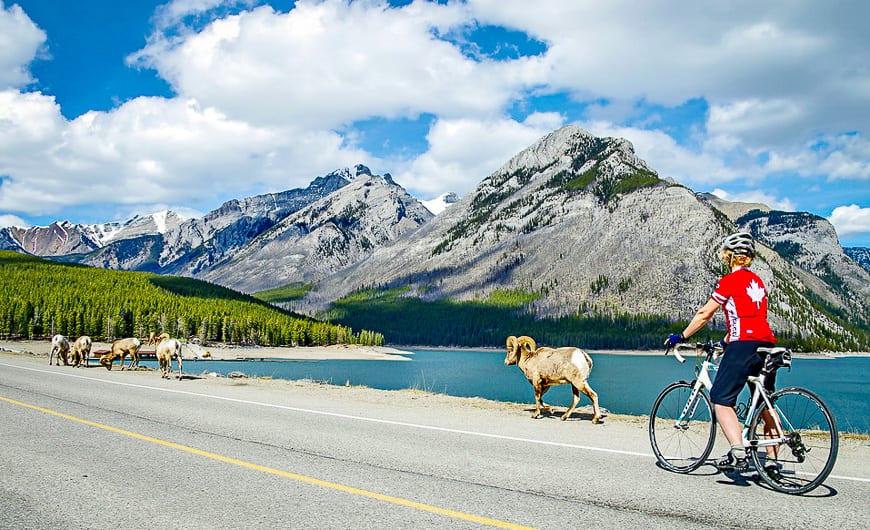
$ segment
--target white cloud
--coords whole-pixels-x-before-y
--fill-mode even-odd
[[[745,136],[750,135],[760,140],[773,134],[778,130],[793,128],[801,123],[804,118],[804,109],[794,100],[779,98],[763,100],[758,99],[738,100],[712,106],[709,111],[709,116],[707,122],[707,129],[710,134],[717,135]]]
[[[870,49],[870,36],[865,23],[870,7],[859,0],[834,5],[816,2],[762,3],[745,0],[725,3],[695,2],[681,6],[677,13],[667,1],[590,3],[541,0],[531,5],[525,0],[468,0],[472,13],[482,20],[524,30],[550,45],[542,61],[550,73],[542,83],[572,92],[582,100],[619,105],[626,101],[674,106],[694,98],[703,98],[711,104],[711,131],[739,135],[751,149],[780,147],[807,140],[808,135],[855,130],[870,121],[870,71],[867,67],[866,49]]]
[[[819,173],[828,176],[829,180],[844,180],[848,179],[870,181],[870,142],[866,137],[856,134],[847,134],[827,138],[826,143],[830,146],[824,154],[824,158],[819,165]]]
[[[831,215],[828,219],[834,226],[837,232],[840,237],[849,237],[859,235],[870,235],[870,208],[860,206],[853,204],[848,206],[841,206],[834,209]]]
[[[360,160],[365,153],[344,147],[342,138],[332,132],[260,127],[229,119],[214,108],[203,108],[193,100],[150,98],[137,98],[110,112],[89,112],[68,123],[62,118],[52,98],[34,94],[18,94],[8,91],[0,94],[0,118],[14,119],[12,127],[0,129],[0,174],[11,175],[0,184],[0,209],[31,214],[47,214],[69,205],[97,203],[110,208],[112,204],[182,203],[227,192],[279,190],[306,185],[314,176]]]
[[[14,226],[16,227],[25,228],[29,227],[29,224],[21,218],[14,215],[6,214],[0,216],[0,228],[10,227]]]
[[[307,128],[334,128],[374,116],[390,118],[413,117],[428,111],[447,118],[470,115],[484,117],[498,112],[531,75],[523,74],[525,68],[534,67],[535,59],[524,59],[509,63],[487,62],[479,63],[463,55],[458,48],[432,34],[471,23],[462,3],[443,5],[421,2],[394,9],[381,3],[328,0],[321,2],[299,2],[289,13],[277,13],[267,6],[212,22],[199,33],[188,33],[178,40],[156,39],[132,59],[138,63],[156,68],[181,96],[196,98],[203,105],[219,108],[232,118],[258,124],[292,124]]]
[[[397,175],[397,181],[407,188],[424,197],[434,197],[446,191],[452,191],[463,194],[474,188],[480,181],[491,174],[515,155],[541,137],[562,125],[562,117],[556,113],[532,114],[523,124],[509,119],[480,121],[468,119],[440,120],[433,125],[428,134],[429,150],[411,162],[407,168]]]
[[[0,89],[23,86],[32,81],[28,66],[38,53],[46,39],[45,33],[39,29],[16,3],[5,9],[0,0]]]

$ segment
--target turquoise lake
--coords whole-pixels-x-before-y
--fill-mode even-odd
[[[505,353],[462,350],[414,350],[410,362],[361,360],[299,361],[284,360],[242,361],[185,361],[185,373],[196,374],[208,371],[226,375],[236,370],[252,377],[268,376],[277,379],[310,379],[338,385],[351,384],[386,390],[413,389],[464,397],[480,397],[492,400],[533,404],[534,396],[531,386],[517,367],[503,365]],[[633,355],[592,354],[594,366],[589,383],[599,395],[600,405],[613,413],[637,415],[647,415],[657,395],[669,382],[694,379],[693,358],[681,365],[672,357],[661,354]],[[781,369],[777,375],[777,388],[788,386],[803,386],[817,393],[830,407],[842,432],[870,433],[870,384],[866,379],[870,371],[870,357],[850,357],[834,359],[794,359],[791,371]],[[571,400],[570,386],[561,385],[551,389],[545,396],[545,401],[552,405],[567,406]],[[589,399],[582,395],[580,406],[589,404]],[[143,365],[155,367],[155,361],[142,361]]]

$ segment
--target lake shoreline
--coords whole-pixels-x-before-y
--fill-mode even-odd
[[[184,360],[242,361],[273,360],[378,360],[407,361],[412,359],[415,351],[467,351],[493,353],[506,353],[505,348],[483,347],[455,347],[408,345],[369,346],[357,345],[339,345],[302,347],[280,346],[243,346],[220,344],[198,345],[190,343],[183,343],[182,354]],[[6,351],[46,356],[50,353],[51,345],[49,341],[30,340],[0,341],[0,351]],[[848,357],[863,357],[870,356],[870,352],[821,352],[817,353],[793,352],[794,358],[819,359],[832,359]],[[644,356],[664,356],[664,350],[619,350],[587,349],[588,354],[595,355]],[[112,344],[101,342],[94,342],[92,352],[109,349]],[[142,351],[153,351],[154,346],[142,345]]]

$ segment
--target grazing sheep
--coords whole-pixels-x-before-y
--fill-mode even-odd
[[[60,365],[61,359],[65,366],[69,366],[68,355],[70,351],[70,345],[66,337],[60,334],[52,336],[51,345],[52,343],[49,360],[49,365],[51,365],[54,357],[56,365]]]
[[[182,380],[182,364],[181,343],[175,339],[165,339],[158,344],[155,351],[162,378],[170,378],[172,374],[172,359],[177,359],[178,367],[178,379]]]
[[[88,365],[92,344],[92,339],[88,336],[80,336],[74,343],[70,355],[70,359],[74,367],[82,366],[87,367]]]
[[[587,353],[578,348],[571,347],[553,348],[545,347],[537,348],[534,340],[526,336],[516,337],[511,335],[507,340],[507,353],[504,363],[508,365],[517,365],[534,388],[536,404],[533,419],[542,417],[541,410],[549,411],[549,407],[543,403],[543,396],[553,385],[568,384],[572,385],[573,403],[561,417],[563,421],[568,418],[579,402],[581,392],[588,396],[592,401],[594,413],[592,421],[597,424],[600,420],[600,412],[597,393],[590,387],[587,381],[593,364]]]
[[[100,363],[110,371],[115,358],[120,358],[120,365],[122,370],[125,370],[124,361],[128,354],[131,358],[131,362],[128,368],[131,369],[135,366],[138,366],[139,358],[138,353],[141,346],[140,340],[136,338],[127,338],[114,341],[109,352],[101,357]]]

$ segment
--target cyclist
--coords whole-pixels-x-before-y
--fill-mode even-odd
[[[743,471],[748,469],[748,461],[740,423],[734,409],[738,396],[749,375],[758,375],[763,365],[763,359],[756,351],[759,346],[773,347],[775,339],[767,320],[768,302],[766,288],[760,277],[749,269],[755,255],[755,243],[750,233],[738,232],[726,237],[721,245],[720,256],[730,271],[719,280],[708,302],[700,308],[682,333],[670,335],[664,342],[670,347],[684,341],[705,326],[714,315],[717,309],[721,308],[725,314],[727,333],[724,339],[725,351],[710,393],[718,421],[732,449],[716,463],[721,471]],[[764,412],[765,432],[772,432],[773,420],[769,412]],[[765,386],[769,392],[774,391],[775,374],[766,375]]]

